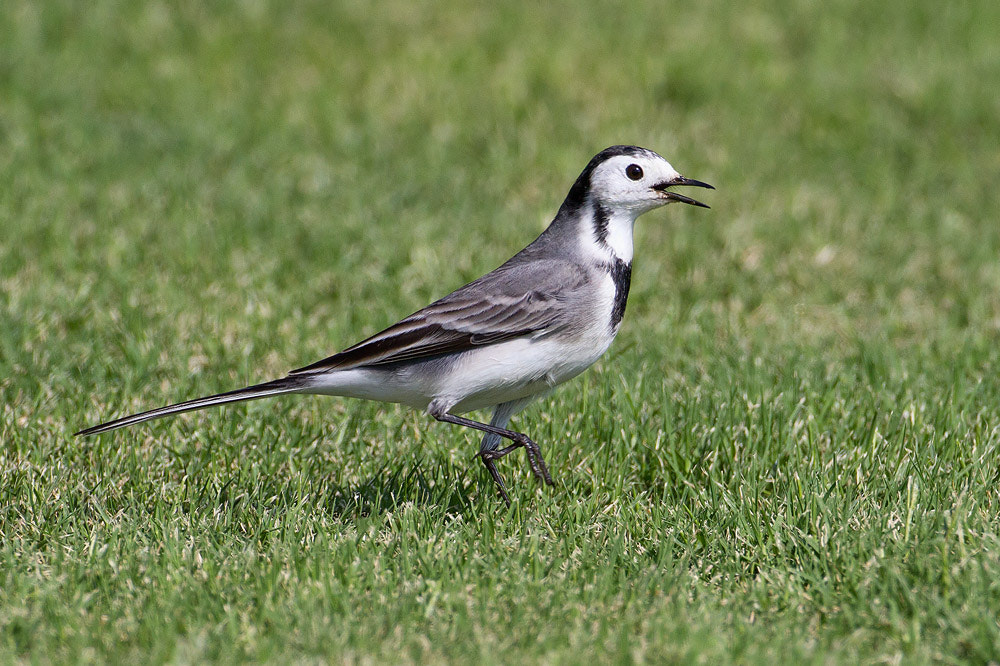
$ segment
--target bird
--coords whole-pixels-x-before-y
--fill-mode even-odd
[[[709,209],[707,205],[673,190],[680,185],[714,189],[710,184],[682,176],[660,154],[638,146],[614,145],[596,154],[577,177],[550,224],[536,239],[497,268],[343,351],[288,373],[285,377],[130,415],[80,430],[75,436],[89,436],[188,411],[287,394],[319,394],[397,403],[422,411],[438,421],[474,429],[483,433],[478,455],[508,508],[512,501],[495,462],[523,447],[531,470],[540,483],[555,485],[538,444],[524,433],[508,428],[510,418],[536,399],[583,372],[601,357],[616,337],[624,315],[631,282],[634,222],[640,215],[675,202]],[[492,408],[489,424],[462,415]]]

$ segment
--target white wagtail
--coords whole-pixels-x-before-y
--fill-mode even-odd
[[[494,461],[523,446],[534,474],[542,482],[554,484],[537,444],[524,434],[507,428],[510,417],[535,399],[587,369],[607,350],[619,330],[630,286],[634,222],[639,215],[673,202],[709,207],[670,189],[675,186],[714,187],[682,176],[659,154],[636,146],[612,146],[596,155],[578,177],[550,225],[538,238],[498,268],[346,350],[269,382],[139,413],[81,430],[77,435],[92,435],[174,414],[229,403],[291,393],[335,395],[404,404],[427,412],[437,420],[484,431],[479,454],[507,505],[511,502]],[[458,415],[487,408],[494,410],[489,425]],[[502,439],[512,444],[500,449]]]

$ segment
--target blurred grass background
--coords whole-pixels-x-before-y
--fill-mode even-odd
[[[1000,177],[1000,4],[983,0],[961,3],[774,0],[750,3],[367,3],[11,2],[0,11],[0,657],[6,661],[437,661],[912,662],[995,662],[1000,654],[997,466],[1000,208],[993,190]],[[283,399],[193,415],[91,440],[71,440],[72,431],[104,418],[270,378],[343,348],[499,264],[543,229],[587,159],[615,142],[658,150],[684,174],[713,183],[712,211],[671,208],[640,219],[632,294],[622,331],[604,362],[516,419],[541,444],[560,487],[538,492],[520,459],[504,465],[519,502],[505,513],[474,459],[475,438],[401,409],[335,399]]]

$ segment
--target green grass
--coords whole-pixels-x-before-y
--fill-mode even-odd
[[[9,1],[0,18],[0,662],[338,661],[347,662],[995,663],[1000,657],[1000,224],[1000,40],[1000,3],[861,0],[602,4],[241,2],[223,10],[213,3]],[[586,160],[612,143],[638,143],[663,153],[683,174],[713,183],[712,211],[671,208],[640,219],[632,296],[619,339],[596,367],[517,417],[515,424],[539,440],[559,486],[540,491],[520,455],[502,464],[517,501],[504,511],[474,455],[478,438],[403,409],[338,399],[288,398],[204,412],[80,441],[71,432],[109,417],[267,379],[336,351],[497,265],[541,231]]]

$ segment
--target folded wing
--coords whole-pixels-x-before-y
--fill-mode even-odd
[[[568,262],[546,261],[521,264],[507,264],[437,301],[375,335],[335,355],[294,371],[291,375],[391,364],[464,351],[521,337],[539,337],[561,329],[571,323],[573,308],[586,275],[579,266]]]

